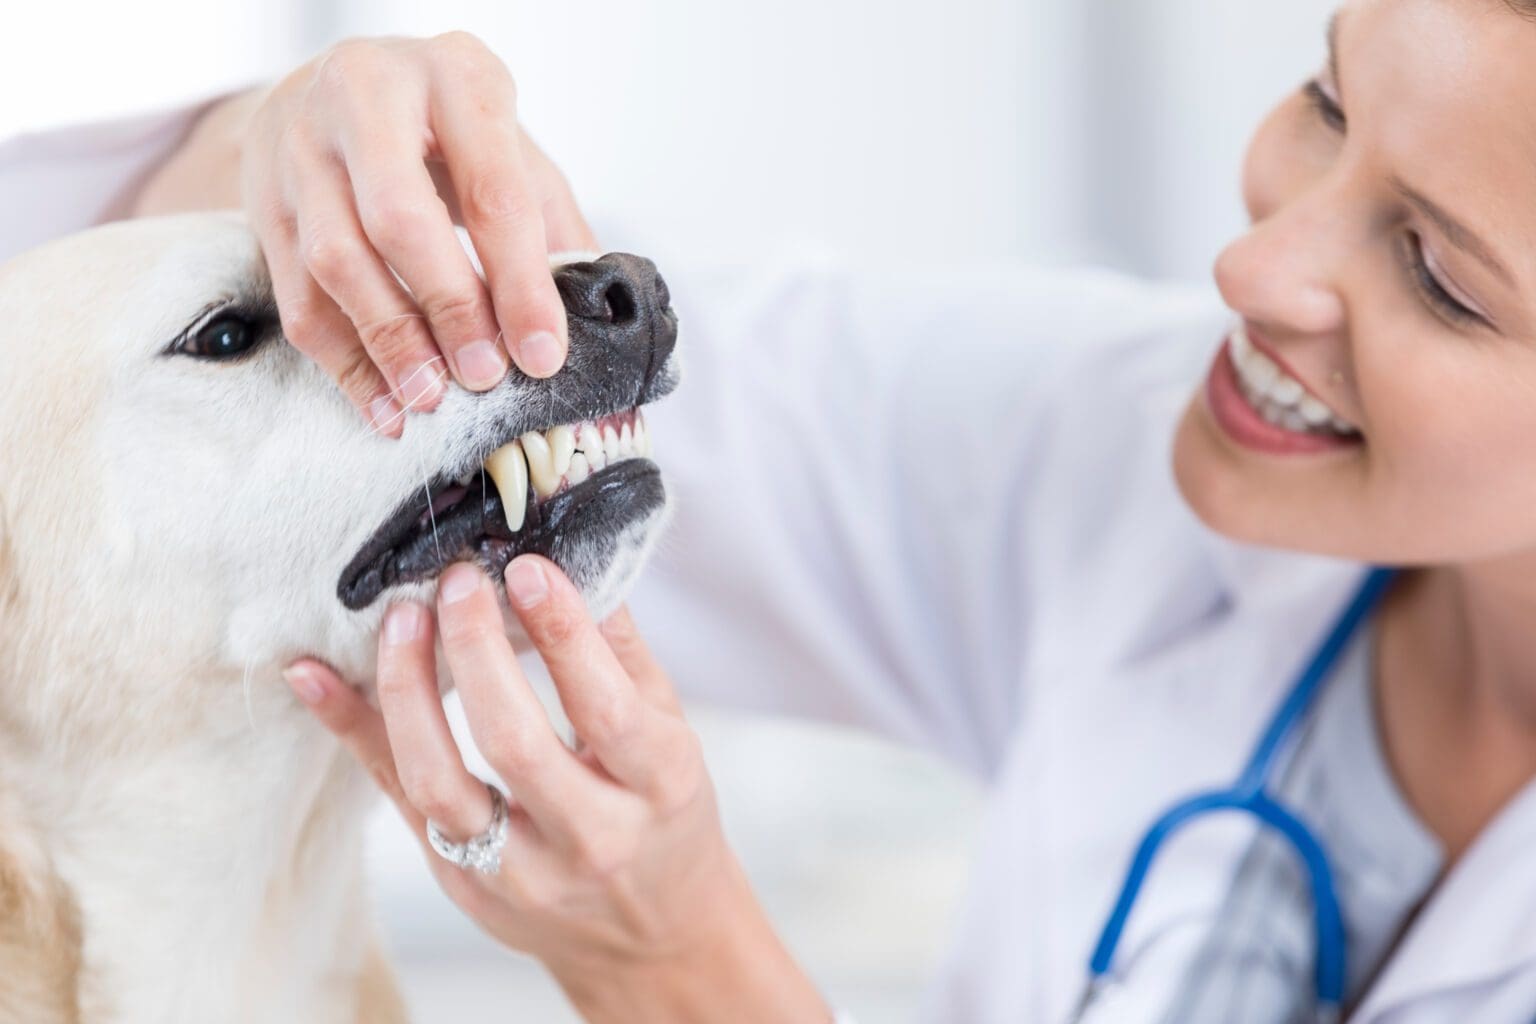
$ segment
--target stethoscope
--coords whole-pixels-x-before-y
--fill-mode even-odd
[[[1163,843],[1184,826],[1204,815],[1228,810],[1246,813],[1287,841],[1304,866],[1309,879],[1315,910],[1316,953],[1314,980],[1318,1023],[1339,1020],[1346,989],[1346,948],[1344,926],[1333,875],[1325,849],[1316,835],[1269,793],[1268,786],[1280,756],[1311,709],[1323,683],[1359,624],[1370,614],[1398,570],[1378,567],[1372,569],[1277,709],[1237,781],[1232,787],[1196,794],[1176,804],[1152,824],[1140,842],[1118,896],[1091,957],[1087,984],[1070,1022],[1078,1024],[1106,986],[1116,950],[1147,875]]]

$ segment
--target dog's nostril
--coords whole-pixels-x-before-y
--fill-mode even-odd
[[[627,324],[635,319],[637,312],[637,305],[633,294],[627,284],[621,281],[614,281],[605,289],[604,296],[605,306],[603,316],[608,322],[618,325]]]

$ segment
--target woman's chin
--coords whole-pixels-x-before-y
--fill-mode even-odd
[[[1263,477],[1264,467],[1248,460],[1225,439],[1196,393],[1186,409],[1175,433],[1172,449],[1172,468],[1177,486],[1187,506],[1207,528],[1237,542],[1337,557],[1355,557],[1337,547],[1343,536],[1332,531],[1319,531],[1306,526],[1314,517],[1283,498],[1280,489],[1285,487],[1294,496],[1295,481]]]

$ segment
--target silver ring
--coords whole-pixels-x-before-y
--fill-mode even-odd
[[[487,875],[497,874],[500,869],[500,852],[505,843],[507,828],[507,807],[501,792],[494,786],[486,784],[492,803],[492,818],[485,831],[463,843],[449,841],[436,824],[429,819],[426,830],[430,846],[439,856],[460,868],[473,868]]]

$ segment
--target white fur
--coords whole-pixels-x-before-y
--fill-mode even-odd
[[[335,596],[339,572],[387,513],[442,467],[489,452],[508,413],[533,400],[530,390],[511,381],[485,397],[453,389],[436,413],[410,417],[400,442],[373,436],[317,366],[279,342],[228,366],[161,354],[161,349],[208,304],[239,295],[261,298],[270,288],[254,239],[238,216],[195,215],[111,225],[43,247],[0,268],[0,308],[4,313],[0,407],[0,794],[14,811],[0,830],[36,841],[78,905],[84,942],[78,999],[85,1021],[349,1022],[356,1019],[356,980],[372,936],[360,859],[360,821],[374,798],[369,781],[293,699],[278,672],[297,655],[317,655],[354,680],[371,679],[376,631],[386,600],[352,613]],[[655,537],[660,515],[630,529],[581,573],[595,611],[617,603]]]

